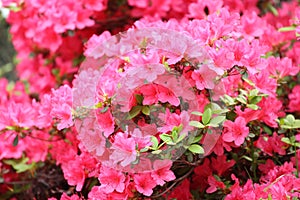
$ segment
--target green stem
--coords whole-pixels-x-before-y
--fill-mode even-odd
[[[255,155],[255,152],[253,142],[251,138],[250,142],[251,148],[251,149],[252,165],[251,163],[253,173],[253,177],[254,175],[253,180],[255,182],[257,182],[257,170],[256,172],[257,166],[257,159]]]

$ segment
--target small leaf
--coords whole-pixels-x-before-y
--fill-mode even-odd
[[[269,2],[268,5],[269,10],[276,16],[278,16],[278,12],[276,8]]]
[[[142,108],[142,106],[136,106],[132,108],[129,113],[129,119],[131,119],[135,117],[141,112]]]
[[[176,143],[178,143],[182,141],[185,137],[186,135],[185,134],[181,134],[177,140]]]
[[[194,138],[192,143],[197,143],[202,139],[203,135],[198,135],[200,136],[197,136]]]
[[[234,99],[235,98],[233,98],[230,96],[225,94],[223,98],[222,99],[226,104],[231,105],[235,105],[236,103]]]
[[[135,94],[135,97],[138,104],[141,105],[143,101],[143,96],[138,94]]]
[[[253,161],[253,159],[245,155],[244,155],[240,158],[243,158],[251,162]]]
[[[247,104],[247,100],[245,96],[239,95],[237,98],[238,101],[244,104]]]
[[[208,123],[210,120],[212,116],[212,112],[211,108],[207,108],[204,112],[202,117],[202,121],[204,125],[208,124]]]
[[[26,164],[29,160],[29,158],[23,158],[20,160],[4,160],[3,162],[6,164],[10,165],[15,169],[17,173],[21,173],[31,169],[35,166],[35,162],[29,163],[31,164]]]
[[[153,151],[150,153],[155,154],[159,154],[163,151],[161,150],[155,150],[157,151]]]
[[[172,134],[173,141],[177,141],[178,137],[178,134],[177,130],[173,130],[171,136]]]
[[[150,115],[150,110],[149,106],[143,106],[142,111],[142,113],[146,115]]]
[[[289,125],[295,124],[294,123],[295,121],[295,117],[292,115],[290,114],[286,116],[286,118],[285,122]]]
[[[254,133],[250,133],[247,135],[251,138],[254,138],[256,135]]]
[[[211,118],[210,125],[218,125],[225,121],[226,117],[227,116],[216,116],[218,117],[214,117],[212,120]]]
[[[201,122],[195,121],[190,121],[189,124],[191,126],[193,126],[197,128],[205,128],[205,127]]]
[[[247,104],[246,106],[251,109],[254,110],[258,110],[259,108],[260,107],[254,104]]]
[[[294,122],[294,126],[292,127],[296,128],[300,128],[300,120],[298,119],[297,118]]]
[[[249,94],[249,98],[252,98],[258,96],[259,90],[258,89],[254,89],[250,91]]]
[[[291,142],[289,138],[285,137],[281,138],[281,141],[287,144],[291,144]]]
[[[18,145],[19,137],[17,134],[13,141],[13,146],[17,146]]]
[[[252,100],[248,101],[252,104],[257,104],[258,103],[262,100],[262,96],[256,96],[250,99]]]
[[[166,134],[161,134],[160,137],[165,143],[169,144],[172,140],[170,135]]]
[[[202,113],[197,111],[193,111],[192,113],[191,111],[191,114],[199,116],[202,116]]]
[[[277,30],[280,32],[284,32],[293,31],[297,28],[294,26],[290,26],[286,27],[282,27]]]
[[[199,146],[201,145],[195,144],[193,144],[187,149],[193,153],[198,154],[204,154],[204,150],[203,147]]]
[[[155,136],[151,136],[152,147],[155,149],[157,149],[158,145],[158,140]]]

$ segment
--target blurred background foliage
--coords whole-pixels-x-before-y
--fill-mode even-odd
[[[5,77],[10,80],[16,80],[16,75],[14,71],[16,62],[15,59],[15,51],[12,44],[11,43],[11,39],[9,33],[9,26],[6,22],[4,18],[0,15],[0,78]]]

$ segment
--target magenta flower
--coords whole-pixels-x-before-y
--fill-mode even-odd
[[[149,196],[153,193],[153,189],[156,185],[156,184],[152,177],[150,173],[143,173],[141,174],[137,174],[133,176],[134,181],[137,191],[147,196]]]
[[[229,142],[234,142],[235,145],[239,146],[244,143],[245,139],[248,135],[249,133],[249,129],[246,125],[246,123],[245,119],[241,117],[237,117],[234,122],[230,121],[225,121],[224,124],[225,130],[222,137],[224,141]]]
[[[136,143],[134,139],[132,138],[128,138],[126,133],[118,132],[115,137],[115,140],[113,144],[112,145],[111,149],[113,149],[113,151],[111,155],[110,154],[110,159],[116,164],[120,163],[121,166],[124,167],[128,165],[132,162],[136,160],[137,153],[136,150]]]
[[[114,191],[115,190],[118,192],[123,192],[125,188],[125,177],[123,173],[114,169],[103,166],[101,168],[101,172],[98,177],[102,187],[104,187],[105,191],[108,193],[110,193]]]

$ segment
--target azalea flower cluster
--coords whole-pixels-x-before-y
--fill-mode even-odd
[[[162,1],[154,0],[103,1],[81,0],[76,2],[53,0],[49,1],[35,0],[4,0],[3,5],[11,9],[7,20],[11,25],[10,31],[19,62],[16,69],[20,80],[12,84],[5,79],[0,79],[0,197],[16,199],[25,195],[39,199],[188,199],[224,198],[229,199],[286,199],[299,198],[300,121],[299,50],[298,31],[299,6],[297,1],[275,3],[271,1],[261,2],[256,1],[224,0],[203,1],[191,0]]]

